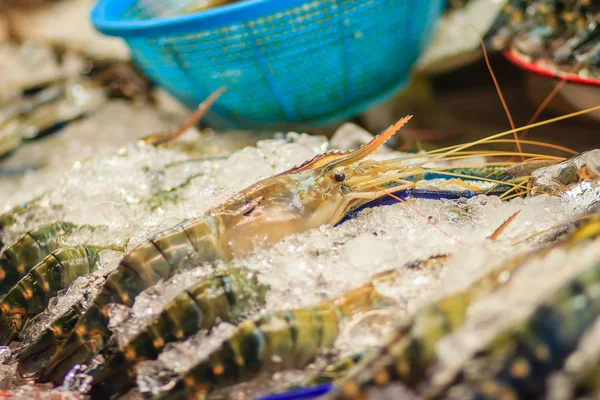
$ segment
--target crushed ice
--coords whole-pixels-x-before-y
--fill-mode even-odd
[[[408,313],[439,296],[462,288],[513,254],[536,246],[543,237],[528,237],[573,219],[599,198],[597,188],[583,184],[572,188],[570,197],[539,196],[503,202],[496,197],[481,196],[457,201],[412,199],[408,203],[363,210],[358,217],[336,227],[326,226],[286,238],[268,249],[258,250],[246,258],[219,264],[215,268],[238,267],[257,271],[260,282],[270,287],[263,313],[310,306],[364,283],[375,273],[394,268],[398,269],[399,278],[380,290],[399,304],[395,313]],[[327,149],[328,144],[323,138],[289,133],[285,138],[261,141],[222,159],[209,158],[187,163],[188,156],[176,149],[157,149],[137,144],[116,153],[103,152],[75,164],[57,181],[42,173],[43,186],[47,192],[40,202],[43,212],[32,222],[24,218],[11,229],[17,233],[40,223],[62,219],[81,225],[102,225],[101,229],[82,229],[68,239],[69,243],[94,242],[134,246],[153,234],[186,218],[202,215],[205,210],[221,203],[237,191],[262,178],[276,174],[302,162]],[[138,369],[138,384],[142,392],[157,393],[174,376],[203,358],[232,333],[233,325],[221,324],[209,332],[201,332],[187,341],[169,345],[157,360],[142,363]],[[122,344],[138,332],[175,296],[211,271],[209,266],[182,271],[171,279],[148,290],[138,297],[132,309],[112,308],[111,316],[118,343]],[[31,340],[55,318],[87,294],[99,288],[107,271],[116,266],[120,256],[104,254],[106,267],[91,276],[78,279],[69,289],[59,295],[26,333],[26,340]],[[375,313],[351,321],[335,346],[341,354],[375,345],[389,326],[385,318]],[[29,179],[31,184],[21,185],[0,206],[6,209],[40,192],[34,173]],[[451,255],[441,268],[404,268],[409,263],[440,254]],[[525,284],[515,287],[534,304],[548,290],[525,290]],[[494,242],[488,238],[515,212],[520,212]],[[159,194],[177,186],[176,199],[164,200]],[[498,313],[506,309],[504,301],[496,298],[490,307]],[[534,265],[532,271],[563,278],[560,272],[548,267],[539,272]],[[76,385],[87,385],[85,379],[74,370]],[[382,152],[375,157],[388,158],[399,154]],[[536,276],[528,275],[526,280],[534,280]]]

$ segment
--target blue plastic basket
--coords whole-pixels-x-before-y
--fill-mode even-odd
[[[191,14],[177,14],[199,1],[195,0],[100,0],[90,15],[94,24],[104,34],[122,37],[130,46],[133,58],[149,77],[191,108],[195,107],[215,89],[225,85],[228,89],[204,120],[210,125],[225,128],[265,128],[308,127],[341,121],[391,97],[406,84],[410,69],[430,40],[445,0],[247,0]]]

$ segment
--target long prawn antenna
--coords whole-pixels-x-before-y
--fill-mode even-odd
[[[506,228],[507,226],[511,224],[513,220],[517,217],[521,210],[519,210],[513,214],[506,220],[491,234],[489,238],[491,241],[495,241],[501,234]]]
[[[432,222],[428,216],[422,213],[419,209],[400,197],[394,194],[380,186],[374,186],[377,190],[396,200],[397,201],[406,205],[414,211],[425,220],[428,224],[432,226],[446,236],[452,239],[457,241],[458,243],[462,243],[462,241],[448,233]]]
[[[507,116],[512,130],[516,129],[515,124],[501,89],[498,82],[495,74],[491,65],[483,39],[476,27],[471,24],[466,24],[459,29],[454,33],[456,34],[466,26],[470,26],[475,32],[480,42],[486,64],[491,76],[498,94],[503,107],[505,111]],[[514,137],[517,149],[519,153],[523,153],[519,139],[519,136],[514,132]],[[521,161],[525,161],[525,157],[521,154]]]
[[[551,124],[560,121],[572,118],[600,110],[600,104],[595,106],[564,115],[545,120],[521,127],[513,129],[496,134],[471,142],[457,146],[453,146],[445,152],[440,154],[438,153],[432,158],[417,165],[417,166],[426,164],[438,160],[446,158],[448,155],[458,153],[465,149],[481,144],[490,142],[490,141],[501,138],[508,135],[524,131],[530,129]]]
[[[531,125],[538,119],[541,114],[547,107],[558,93],[564,87],[568,81],[566,75],[561,77],[560,81],[547,96],[536,110],[526,125]],[[585,59],[582,59],[572,66],[572,68],[568,70],[567,75],[573,73],[581,67],[585,61]],[[520,134],[520,139],[525,139],[529,131],[530,130],[525,130]]]
[[[172,142],[179,137],[186,131],[198,123],[199,121],[206,113],[217,99],[226,89],[225,87],[221,87],[213,92],[201,103],[193,114],[176,130],[166,133],[152,134],[143,138],[142,141],[147,144],[158,146]]]

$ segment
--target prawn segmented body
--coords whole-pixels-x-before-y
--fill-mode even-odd
[[[80,245],[64,248],[54,251],[28,272],[8,293],[0,303],[0,344],[8,345],[29,319],[43,311],[48,305],[51,298],[57,295],[59,291],[68,288],[78,277],[86,275],[96,270],[99,260],[99,252],[103,247],[95,246]]]
[[[393,271],[379,275],[367,284],[346,292],[339,297],[322,303],[312,308],[299,309],[268,314],[240,323],[235,332],[219,347],[181,376],[164,392],[158,396],[162,399],[198,398],[219,387],[233,384],[251,378],[261,372],[278,370],[285,368],[306,366],[316,355],[319,351],[333,344],[345,322],[363,312],[392,304],[390,300],[378,293],[373,282],[388,275],[395,275]]]
[[[71,122],[93,113],[103,105],[106,99],[105,91],[92,81],[81,77],[76,79],[53,83],[38,93],[23,99],[13,99],[15,106],[0,116],[0,159],[17,150],[23,143],[40,138],[58,131]]]
[[[600,395],[600,355],[595,353],[593,363],[583,364],[580,369],[573,374],[575,382],[574,389],[577,395],[592,397]]]
[[[203,256],[198,262],[214,261],[225,258],[215,240],[216,228],[211,217],[202,218],[180,224],[153,238],[129,252],[122,260],[116,270],[109,274],[102,289],[53,358],[48,362],[45,371],[58,366],[61,373],[59,380],[76,364],[83,364],[104,347],[105,341],[111,336],[108,327],[108,305],[114,303],[131,307],[136,297],[144,290],[172,276],[175,269],[185,258],[198,254]],[[71,356],[72,364],[63,362],[63,356]]]
[[[101,370],[94,377],[92,396],[98,396],[101,390],[104,398],[109,394],[123,392],[134,384],[135,366],[141,361],[155,359],[168,343],[186,339],[202,329],[212,329],[219,321],[234,322],[246,313],[257,310],[264,304],[264,296],[267,288],[259,283],[254,273],[240,269],[231,269],[213,275],[196,283],[176,297],[165,306],[162,312],[151,321],[144,330],[139,333],[108,358]]]

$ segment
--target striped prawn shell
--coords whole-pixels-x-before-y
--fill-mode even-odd
[[[592,266],[562,286],[547,300],[541,303],[528,318],[502,331],[470,360],[463,369],[462,373],[444,395],[449,397],[486,399],[513,398],[542,398],[546,389],[546,381],[549,376],[563,366],[568,355],[574,351],[585,332],[600,316],[600,261],[596,261]]]
[[[129,252],[122,260],[116,270],[109,274],[102,290],[87,311],[80,319],[69,336],[48,363],[40,378],[43,381],[51,380],[59,385],[68,371],[76,364],[84,364],[105,347],[106,340],[112,335],[108,329],[108,316],[109,304],[114,303],[132,306],[137,296],[144,290],[172,276],[175,270],[191,256],[195,265],[226,258],[219,241],[219,219],[208,216],[186,221],[157,235]]]
[[[5,294],[36,265],[52,252],[58,249],[63,237],[73,231],[76,227],[72,224],[67,222],[54,222],[54,223],[43,225],[25,233],[13,244],[5,249],[0,256],[0,293]]]
[[[300,309],[264,315],[256,319],[242,322],[233,334],[217,349],[175,381],[168,391],[159,396],[164,399],[174,399],[199,397],[216,388],[237,383],[253,377],[262,372],[304,366],[312,360],[320,350],[332,345],[336,339],[344,322],[358,314],[388,303],[375,289],[370,283],[346,293],[333,301],[324,302],[314,308]]]
[[[108,359],[100,372],[95,375],[92,395],[104,398],[126,390],[134,383],[136,365],[141,361],[156,359],[167,343],[185,339],[203,329],[211,329],[219,321],[232,322],[249,312],[254,311],[263,305],[266,288],[258,282],[255,274],[241,269],[232,269],[214,275],[198,282],[184,291],[165,306],[164,310],[148,324],[148,326]]]
[[[0,304],[0,345],[8,345],[13,338],[20,333],[22,327],[28,319],[42,312],[48,305],[51,298],[55,296],[60,290],[68,288],[78,277],[91,273],[96,269],[99,258],[99,248],[95,246],[81,245],[54,251],[28,272],[8,293]]]

